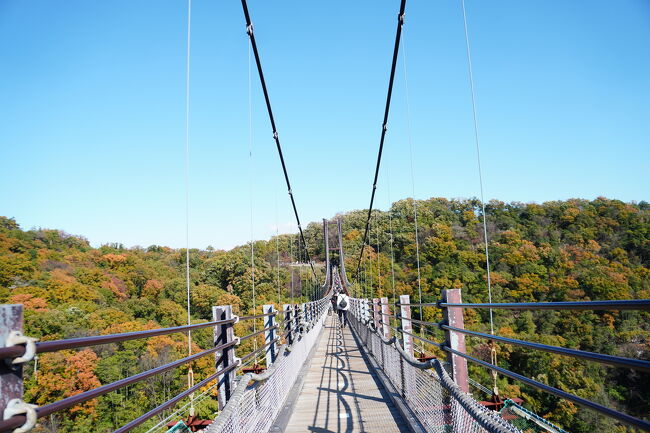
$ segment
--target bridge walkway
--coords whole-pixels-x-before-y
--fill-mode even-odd
[[[337,347],[337,329],[335,316],[328,317],[310,364],[307,368],[306,375],[294,407],[284,431],[288,433],[303,432],[389,433],[409,431],[400,414],[392,403],[386,391],[362,353],[357,342],[348,327],[343,329],[342,347]]]

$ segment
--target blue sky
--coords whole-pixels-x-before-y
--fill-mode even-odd
[[[128,246],[158,244],[180,247],[185,243],[185,201],[184,197],[186,1],[174,0],[90,2],[69,0],[65,2],[7,0],[0,2],[0,214],[16,218],[23,227],[48,227],[86,236],[94,245],[119,241]],[[523,202],[604,196],[629,201],[650,200],[650,3],[645,0],[544,1],[466,0],[476,84],[486,198]],[[285,156],[301,218],[305,223],[368,205],[389,71],[398,1],[279,1],[249,0],[249,4]],[[194,0],[192,14],[191,103],[190,245],[194,247],[230,247],[250,239],[251,178],[255,239],[292,229],[293,219],[257,78],[253,75],[253,171],[248,155],[248,47],[240,1]],[[415,197],[470,197],[479,195],[461,8],[457,0],[408,0],[404,33],[414,156]],[[412,195],[403,57],[400,57],[377,199],[380,209],[393,200]]]

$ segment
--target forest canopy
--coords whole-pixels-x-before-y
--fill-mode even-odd
[[[0,302],[24,304],[26,334],[42,341],[182,325],[186,323],[185,250],[158,246],[127,248],[117,243],[93,248],[85,238],[50,229],[23,230],[12,218],[0,217]],[[591,201],[576,199],[538,204],[491,202],[486,204],[493,301],[498,302],[650,299],[650,205],[599,198]],[[405,199],[394,203],[388,211],[373,211],[370,235],[353,295],[371,297],[409,295],[418,298],[420,286],[424,303],[439,300],[441,289],[460,288],[465,302],[487,302],[487,277],[480,201],[475,199],[457,200],[433,198],[426,200]],[[319,292],[308,265],[302,264],[298,238],[294,233],[254,242],[255,270],[251,265],[251,244],[227,250],[190,249],[191,310],[193,323],[211,320],[212,305],[232,305],[238,314],[269,303],[303,302]],[[32,362],[25,373],[26,398],[34,404],[45,404],[186,356],[187,335],[171,335],[39,356],[37,373]],[[496,334],[542,343],[633,358],[650,359],[650,314],[631,311],[584,311],[571,313],[550,311],[494,312]],[[498,345],[498,365],[529,377],[641,418],[650,414],[650,375],[507,345]],[[45,421],[41,431],[110,431],[172,397],[186,386],[186,366],[96,399]],[[633,431],[593,412],[499,376],[498,385],[505,397],[523,397],[525,406],[571,432]],[[354,280],[367,209],[336,215],[342,222],[348,276]],[[306,243],[321,281],[324,273],[323,225],[311,222],[305,231]],[[465,327],[482,332],[490,330],[487,312],[465,310]],[[197,381],[214,372],[213,358],[207,357],[192,365]],[[469,353],[489,362],[489,349],[484,341],[468,338]],[[195,350],[212,346],[210,331],[193,333]],[[470,376],[489,387],[492,380],[487,371],[472,366]],[[217,405],[209,397],[198,406],[200,416],[212,417]],[[437,309],[424,309],[423,320],[434,321],[441,319]],[[416,248],[414,207],[417,211],[418,236]],[[431,338],[443,339],[438,331]],[[419,282],[416,249],[419,253]],[[475,396],[485,400],[477,389]]]

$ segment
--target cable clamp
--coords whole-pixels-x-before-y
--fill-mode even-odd
[[[250,36],[254,35],[253,34],[253,25],[252,23],[246,27],[246,33]]]
[[[279,136],[276,130],[275,132],[274,130],[273,134],[273,138],[276,140],[278,140]]]
[[[402,25],[404,24],[405,17],[405,15],[403,12],[402,14],[398,14],[398,20],[401,26]]]
[[[384,132],[387,131],[387,123],[384,123],[382,126]]]
[[[19,345],[25,345],[25,353],[21,356],[10,360],[5,361],[11,365],[14,365],[24,363],[29,361],[33,359],[36,353],[36,349],[35,342],[38,340],[35,338],[25,336],[22,332],[18,330],[13,330],[15,331],[10,331],[6,338],[5,347],[11,347]]]
[[[239,345],[241,341],[241,338],[236,336],[233,339],[233,340],[235,343],[235,345]]]
[[[235,363],[238,367],[239,366],[243,363],[242,362],[241,358],[237,357],[234,357],[233,362],[234,360],[234,365]]]
[[[22,426],[13,430],[13,433],[25,433],[31,430],[35,426],[37,418],[36,405],[25,403],[22,399],[16,398],[9,401],[3,413],[3,420],[8,420],[14,416],[19,415],[26,415],[26,421]]]
[[[232,324],[233,325],[237,324],[240,320],[240,317],[237,315],[233,315],[232,319],[236,319],[235,320]]]

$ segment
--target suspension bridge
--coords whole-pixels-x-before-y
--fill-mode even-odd
[[[476,400],[470,390],[470,384],[491,392],[469,378],[468,363],[553,395],[637,429],[650,432],[650,423],[499,366],[494,353],[490,363],[469,354],[464,340],[468,337],[506,344],[642,372],[650,372],[650,361],[596,353],[515,339],[496,335],[492,323],[492,310],[629,310],[650,311],[650,300],[498,303],[492,300],[487,230],[484,217],[488,303],[463,303],[461,289],[442,290],[438,302],[423,303],[419,274],[419,244],[416,248],[418,271],[418,300],[404,294],[390,302],[388,298],[367,298],[362,287],[361,267],[364,249],[369,242],[370,226],[389,117],[392,92],[407,1],[400,0],[387,96],[369,205],[354,282],[347,278],[341,221],[324,221],[325,279],[312,294],[310,302],[262,305],[260,313],[238,316],[231,305],[214,305],[210,322],[192,324],[190,318],[190,249],[186,249],[187,308],[188,324],[183,326],[40,342],[23,332],[23,305],[0,305],[0,392],[0,432],[24,433],[36,428],[39,420],[125,387],[178,368],[205,357],[214,357],[214,373],[196,383],[190,373],[187,389],[114,431],[135,431],[145,423],[170,411],[186,399],[193,400],[207,385],[217,389],[218,416],[202,424],[156,425],[157,430],[242,433],[255,432],[491,432],[564,432],[559,427],[528,410],[515,400],[500,401],[495,385],[492,406]],[[23,399],[23,366],[34,359],[36,354],[104,345],[184,332],[188,337],[188,356],[116,381],[38,407]],[[299,232],[300,243],[314,279],[319,280],[305,240],[278,133],[247,1],[242,0],[245,23],[286,185]],[[490,334],[472,331],[464,327],[464,311],[471,309],[490,310]],[[213,347],[192,354],[191,331],[213,329]],[[438,351],[443,357],[416,356],[416,345]],[[331,298],[338,293],[349,294],[349,306],[332,305]],[[442,312],[442,321],[424,321],[424,308]],[[248,340],[256,342],[252,351],[238,357],[235,350]],[[254,331],[246,335],[236,335],[237,323],[251,323]],[[332,310],[347,307],[347,327]],[[433,341],[430,330],[444,331],[445,340]],[[330,247],[330,224],[337,226],[335,246]],[[468,39],[466,44],[473,101],[474,92]],[[474,109],[478,163],[480,159],[476,110]],[[254,269],[255,252],[251,241],[251,261]],[[255,307],[255,277],[253,272],[253,302]],[[418,319],[412,317],[412,309],[419,309]],[[417,207],[413,208],[417,231]],[[264,368],[256,363],[261,356]]]

